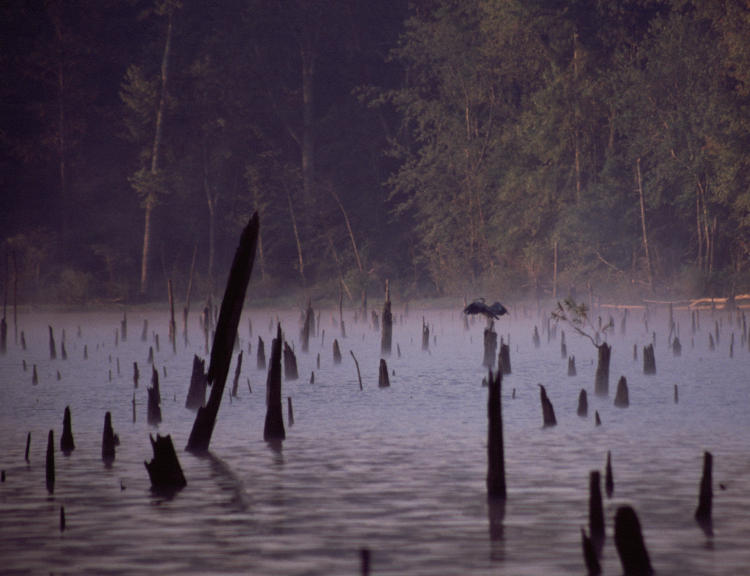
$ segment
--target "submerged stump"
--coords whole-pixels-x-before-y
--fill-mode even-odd
[[[287,342],[284,342],[283,347],[284,375],[285,380],[290,381],[297,380],[299,377],[296,356],[294,352]]]
[[[113,429],[111,419],[111,414],[108,410],[105,415],[104,427],[102,441],[102,457],[105,463],[110,463],[115,460],[116,451],[116,447],[119,443],[119,439]]]
[[[196,410],[205,405],[205,395],[207,384],[205,369],[205,361],[194,354],[191,379],[188,393],[185,404],[185,407],[192,410]]]
[[[143,461],[151,480],[152,490],[157,491],[173,491],[182,489],[187,483],[174,448],[170,434],[164,437],[158,434],[155,441],[152,435],[149,436],[154,455],[153,459],[149,462]]]
[[[712,533],[712,500],[713,496],[712,483],[712,462],[713,458],[711,453],[707,451],[704,454],[703,470],[700,484],[699,499],[699,503],[694,516],[699,525],[708,533]]]
[[[379,365],[379,380],[378,378],[379,387],[390,387],[390,383],[387,365],[385,359],[381,358]]]
[[[339,344],[337,339],[334,339],[332,347],[333,347],[333,361],[334,365],[341,364],[342,358],[340,349]]]
[[[543,427],[549,427],[556,426],[557,423],[553,406],[547,395],[545,387],[541,384],[537,384],[540,388],[540,398],[542,407],[543,419]]]
[[[605,342],[598,346],[598,359],[595,377],[595,395],[600,396],[608,396],[610,359],[611,353],[611,346]]]
[[[651,565],[649,556],[643,538],[640,523],[636,514],[631,506],[623,506],[617,509],[615,520],[615,543],[625,576],[650,576],[654,573]]]
[[[67,456],[70,455],[75,448],[75,443],[73,437],[72,431],[71,412],[69,406],[66,406],[64,413],[63,428],[60,443],[60,449],[63,454]]]
[[[588,413],[588,406],[587,393],[585,389],[581,389],[578,399],[577,415],[580,417],[586,418]]]

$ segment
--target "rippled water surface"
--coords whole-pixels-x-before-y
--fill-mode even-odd
[[[195,415],[184,407],[194,353],[204,354],[197,318],[191,320],[190,346],[184,346],[180,328],[176,354],[167,343],[167,313],[129,311],[127,340],[115,341],[122,313],[31,313],[18,315],[28,348],[15,344],[10,320],[8,352],[0,358],[0,465],[7,478],[0,486],[0,573],[6,574],[358,574],[360,548],[370,548],[373,574],[585,574],[579,528],[588,524],[588,472],[603,469],[608,449],[612,454],[616,492],[604,502],[608,531],[602,561],[605,575],[622,573],[612,537],[615,508],[628,503],[638,512],[654,568],[661,574],[733,575],[750,572],[750,352],[741,343],[741,330],[725,312],[701,312],[702,329],[692,338],[689,312],[678,312],[684,354],[675,359],[668,348],[666,310],[652,311],[647,332],[640,311],[630,314],[627,333],[622,335],[616,310],[609,399],[593,397],[596,348],[568,329],[567,352],[576,356],[578,375],[570,378],[560,350],[560,330],[550,339],[536,313],[524,315],[519,307],[495,325],[499,334],[511,342],[512,374],[505,377],[502,392],[508,496],[504,510],[489,507],[486,496],[486,388],[482,387],[482,321],[464,329],[459,304],[455,310],[412,309],[407,317],[396,305],[390,389],[377,388],[380,334],[346,312],[347,338],[341,340],[343,364],[333,366],[332,339],[340,336],[331,311],[321,312],[321,326],[306,355],[300,352],[298,311],[245,310],[238,334],[244,354],[238,397],[230,401],[234,361],[207,457],[183,452]],[[270,356],[271,322],[278,316],[287,339],[297,348],[300,379],[283,384],[282,395],[292,397],[295,420],[280,451],[263,442],[266,373],[256,369],[257,337],[262,337]],[[143,461],[152,457],[148,435],[171,434],[189,486],[170,499],[152,494]],[[714,536],[709,538],[694,522],[704,449],[714,453]],[[154,359],[161,377],[163,422],[156,429],[146,424],[147,355],[156,331],[162,344]],[[109,410],[121,441],[114,464],[106,468],[100,457],[104,413]],[[57,479],[52,496],[45,488],[45,456],[48,430],[55,430]],[[70,405],[76,449],[68,458],[58,452],[64,406]],[[543,429],[537,382],[545,385],[557,413],[558,427]],[[642,375],[641,350],[656,330],[656,376]],[[618,410],[612,402],[618,376],[627,376],[631,407]],[[589,418],[575,416],[579,389],[589,392]],[[49,358],[47,325],[54,326],[59,359]],[[432,328],[429,353],[421,350],[422,317]],[[716,351],[709,351],[708,335],[719,321],[722,333]],[[351,349],[360,363],[364,389],[360,392]],[[140,341],[143,318],[149,319],[149,341]],[[532,345],[534,324],[541,330],[541,348]],[[31,433],[30,463],[23,460],[27,433]],[[64,329],[68,360],[61,360],[59,347]],[[139,362],[140,387],[133,386],[133,362]],[[59,531],[60,506],[65,508],[66,530]],[[36,363],[40,384],[32,385],[31,369]],[[731,331],[735,332],[734,358],[729,355]],[[594,427],[594,409],[600,411],[602,426]],[[673,385],[679,385],[679,403],[673,401]]]

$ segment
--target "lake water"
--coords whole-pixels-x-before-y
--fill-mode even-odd
[[[347,337],[341,340],[333,310],[322,311],[320,331],[304,355],[299,344],[299,312],[245,309],[238,334],[244,354],[238,397],[230,401],[234,361],[207,457],[183,452],[195,415],[184,407],[194,352],[204,355],[197,314],[191,316],[190,346],[184,345],[180,326],[176,355],[167,342],[168,312],[129,311],[127,341],[115,341],[122,313],[25,313],[18,316],[28,350],[15,343],[10,319],[8,352],[0,358],[0,467],[7,475],[0,487],[0,573],[7,574],[358,574],[360,548],[370,549],[372,574],[584,574],[579,528],[588,524],[588,472],[604,469],[607,450],[612,452],[615,487],[613,498],[604,500],[607,536],[601,559],[604,574],[622,573],[612,536],[616,507],[630,503],[638,513],[653,566],[659,574],[733,575],[750,572],[750,352],[740,344],[741,330],[725,312],[704,311],[692,347],[689,311],[677,312],[684,353],[676,359],[668,348],[667,309],[651,310],[648,332],[639,311],[630,314],[625,335],[620,330],[621,311],[613,311],[617,328],[607,339],[613,346],[608,399],[593,396],[596,351],[591,342],[566,329],[568,354],[575,354],[578,376],[570,377],[560,351],[560,329],[550,341],[536,312],[524,314],[520,306],[495,324],[499,335],[511,340],[512,374],[504,378],[502,393],[508,499],[501,519],[489,508],[486,496],[487,389],[482,387],[482,322],[476,321],[465,331],[459,303],[451,310],[394,307],[393,353],[388,359],[392,387],[378,389],[379,331],[345,311]],[[283,383],[282,396],[292,396],[295,420],[280,451],[263,442],[266,373],[256,369],[257,337],[263,337],[268,357],[275,317],[297,351],[300,379]],[[153,494],[143,461],[152,457],[148,436],[157,432],[171,435],[189,485],[170,499]],[[714,536],[706,536],[694,520],[704,449],[714,453]],[[154,360],[160,374],[163,421],[157,428],[146,424],[146,391],[151,371],[146,358],[156,330],[162,345]],[[121,441],[111,468],[101,461],[101,438],[106,410]],[[45,456],[48,430],[55,430],[56,485],[52,496],[45,488]],[[70,405],[76,449],[68,458],[58,451],[65,405]],[[543,382],[557,414],[558,426],[543,429],[538,384]],[[651,341],[656,330],[656,376],[642,374],[642,347]],[[624,410],[612,405],[619,375],[627,377],[631,404]],[[589,418],[575,415],[580,388],[589,391]],[[421,351],[422,317],[431,325],[430,352]],[[49,357],[47,325],[54,326],[59,359]],[[720,321],[722,335],[715,351],[709,351],[708,335]],[[340,338],[343,364],[332,364],[332,338]],[[351,349],[360,363],[364,389],[360,392]],[[542,345],[537,350],[531,341],[535,323],[540,328]],[[138,362],[142,379],[134,391],[132,362]],[[143,319],[150,321],[148,343],[140,340]],[[23,460],[27,433],[31,432],[30,463]],[[68,359],[59,358],[63,329]],[[60,506],[65,507],[66,529],[60,532]],[[734,358],[728,357],[731,331],[735,332]],[[36,364],[40,383],[32,386],[32,364]],[[594,409],[600,412],[602,426],[594,426]],[[679,403],[674,403],[673,385],[679,385]],[[131,412],[135,392],[136,421]]]

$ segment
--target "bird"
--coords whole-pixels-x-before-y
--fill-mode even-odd
[[[491,319],[498,319],[499,317],[508,313],[507,309],[498,301],[489,306],[485,303],[484,298],[480,298],[475,300],[468,305],[463,310],[464,314],[470,315],[481,314]]]

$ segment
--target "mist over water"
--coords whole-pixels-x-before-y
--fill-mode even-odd
[[[741,346],[741,330],[726,312],[701,312],[701,330],[691,340],[689,311],[676,311],[683,356],[675,358],[668,346],[667,309],[651,310],[647,332],[640,311],[631,312],[624,336],[620,329],[621,311],[616,311],[608,399],[593,395],[596,348],[561,324],[552,338],[543,319],[519,306],[495,323],[497,333],[511,344],[512,374],[504,377],[502,393],[508,499],[501,522],[491,519],[486,494],[487,389],[482,387],[482,320],[465,330],[460,309],[405,309],[394,304],[393,353],[387,358],[391,388],[379,389],[380,332],[345,311],[347,338],[339,336],[338,311],[322,310],[319,331],[306,355],[301,352],[299,310],[245,310],[239,326],[240,347],[244,352],[238,397],[230,400],[236,353],[207,457],[183,452],[195,415],[184,407],[194,353],[205,356],[196,313],[191,318],[187,348],[178,322],[176,355],[167,340],[168,312],[128,311],[128,340],[115,342],[123,312],[21,314],[18,322],[26,337],[27,351],[13,343],[13,325],[9,326],[8,353],[0,358],[0,465],[7,477],[0,487],[0,555],[3,573],[190,574],[358,574],[360,547],[370,548],[374,574],[584,574],[579,527],[588,525],[588,472],[604,469],[607,450],[612,452],[615,487],[613,498],[604,500],[607,536],[601,560],[604,574],[622,573],[612,537],[615,508],[628,503],[637,511],[654,568],[660,574],[734,575],[750,567],[750,455],[747,447],[750,436],[750,352]],[[290,428],[284,406],[287,437],[280,452],[263,442],[266,372],[255,369],[258,335],[264,340],[268,358],[277,315],[287,339],[296,349],[300,379],[282,384],[282,396],[293,398],[295,422]],[[189,485],[170,499],[153,494],[143,462],[152,458],[148,434],[171,435]],[[704,450],[714,453],[714,537],[707,537],[694,521]],[[161,349],[153,352],[160,377],[163,422],[156,428],[146,423],[146,399],[152,371],[146,359],[156,331]],[[114,463],[107,468],[101,458],[101,438],[106,410],[121,441]],[[48,430],[55,432],[56,485],[52,496],[45,490],[45,455]],[[63,411],[70,405],[76,450],[66,458],[59,450]],[[543,430],[538,383],[545,384],[559,424]],[[642,375],[642,350],[656,331],[656,376]],[[612,406],[619,376],[628,380],[630,407],[622,409]],[[565,330],[568,355],[576,356],[577,376],[569,378],[560,350],[561,330]],[[580,388],[588,391],[589,417],[575,415]],[[54,327],[59,359],[49,358],[47,325]],[[721,322],[721,338],[714,352],[708,349],[708,332]],[[431,328],[429,352],[421,349],[422,317]],[[339,338],[344,362],[333,365],[332,339]],[[351,349],[360,363],[364,390],[360,391]],[[23,461],[27,432],[31,432],[30,464]],[[59,507],[65,506],[67,530],[59,531]],[[148,342],[140,341],[143,319],[150,321]],[[139,362],[140,385],[133,389],[133,362]],[[540,328],[541,347],[531,343],[535,324]],[[63,328],[68,359],[59,356]],[[734,358],[728,357],[731,332],[735,332]],[[33,364],[37,365],[39,385],[31,385]],[[599,410],[603,426],[594,426],[594,410]],[[679,385],[679,403],[673,402],[674,385]],[[133,392],[136,399],[136,422],[132,417]]]

